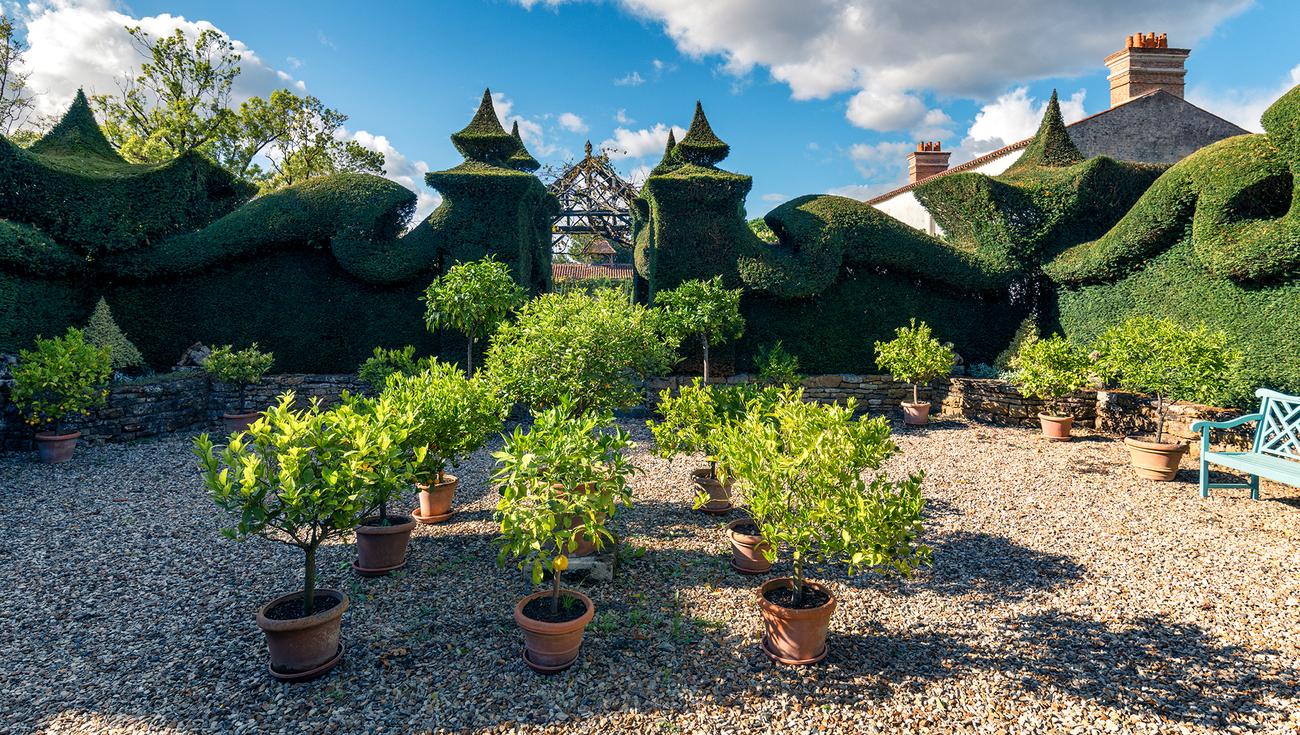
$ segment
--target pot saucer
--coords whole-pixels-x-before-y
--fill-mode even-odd
[[[825,659],[829,651],[829,646],[824,646],[821,652],[817,655],[808,659],[792,659],[783,657],[771,650],[768,644],[768,640],[765,635],[761,642],[760,647],[764,653],[774,662],[789,665],[808,665],[817,663]]]
[[[719,508],[710,508],[706,505],[699,508],[697,510],[704,513],[712,515],[724,515],[733,510],[734,506],[729,503],[727,506]]]
[[[527,647],[522,651],[522,656],[526,664],[532,669],[540,673],[549,675],[559,673],[572,667],[577,660],[576,656],[574,660],[562,665],[550,667],[545,666],[535,663],[529,657]]]
[[[370,569],[363,568],[359,566],[355,560],[352,564],[352,568],[355,573],[363,577],[377,577],[386,575],[394,571],[400,570],[406,566],[406,560],[405,559],[398,565],[384,568]]]
[[[444,514],[425,516],[420,514],[417,509],[411,511],[409,515],[420,524],[429,525],[441,523],[446,521],[456,514],[456,510],[451,510]]]
[[[748,570],[741,567],[736,564],[734,557],[729,560],[730,567],[738,573],[748,576],[757,576],[769,573],[771,569],[760,571]]]
[[[328,672],[340,662],[344,654],[345,646],[341,640],[336,654],[328,660],[315,668],[306,671],[289,674],[277,672],[268,661],[267,667],[270,675],[281,682],[291,683],[310,681]]]

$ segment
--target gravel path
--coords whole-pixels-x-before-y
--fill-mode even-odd
[[[519,573],[495,566],[486,450],[464,465],[455,522],[416,529],[407,570],[384,580],[353,579],[350,543],[323,550],[322,578],[353,597],[344,624],[347,658],[331,675],[310,684],[282,685],[266,676],[263,638],[252,620],[255,607],[299,580],[298,552],[265,541],[229,542],[217,536],[223,519],[205,497],[185,438],[82,449],[70,464],[44,468],[25,455],[0,456],[0,718],[3,732],[329,733],[379,732],[783,733],[1300,732],[1300,490],[1265,484],[1261,503],[1230,490],[1200,501],[1189,469],[1174,485],[1134,480],[1119,442],[1098,437],[1051,445],[1032,432],[946,421],[927,429],[897,430],[902,451],[891,470],[925,469],[935,568],[906,583],[820,570],[839,596],[827,662],[808,669],[774,668],[759,652],[755,581],[729,572],[721,521],[689,510],[686,460],[668,464],[638,449],[637,506],[617,519],[628,546],[618,580],[587,589],[599,608],[577,667],[557,677],[539,677],[524,667],[510,609],[530,588]],[[638,422],[627,423],[642,446],[650,439]]]

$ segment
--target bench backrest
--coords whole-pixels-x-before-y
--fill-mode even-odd
[[[1253,447],[1255,453],[1275,456],[1300,461],[1300,397],[1289,395],[1266,389],[1258,389],[1255,395],[1261,398],[1260,413],[1262,417],[1257,430]]]

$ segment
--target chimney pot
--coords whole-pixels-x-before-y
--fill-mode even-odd
[[[1183,99],[1186,73],[1185,60],[1190,53],[1188,49],[1169,48],[1167,33],[1157,33],[1153,31],[1137,33],[1126,37],[1124,48],[1106,57],[1105,62],[1110,71],[1108,78],[1111,90],[1111,108],[1154,90],[1161,89]]]
[[[947,170],[950,153],[941,151],[941,141],[922,141],[917,143],[916,151],[908,154],[908,177],[909,183],[915,183]]]

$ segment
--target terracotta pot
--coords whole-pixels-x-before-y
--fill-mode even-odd
[[[827,588],[812,582],[804,582],[808,588],[822,591],[830,597],[829,601],[820,607],[808,609],[791,609],[777,605],[767,600],[763,593],[771,589],[791,587],[793,579],[787,577],[770,580],[762,585],[758,593],[758,603],[765,626],[765,634],[762,645],[766,654],[776,662],[791,665],[803,665],[815,663],[825,658],[827,651],[826,637],[830,619],[836,607],[836,599]]]
[[[266,615],[267,611],[283,602],[302,598],[302,591],[281,596],[263,605],[257,612],[257,623],[264,633],[270,655],[269,670],[278,679],[293,681],[314,678],[333,668],[342,657],[343,647],[341,643],[341,620],[350,603],[344,592],[328,589],[318,589],[316,593],[317,605],[326,596],[340,601],[331,608],[302,618],[283,620],[270,619]]]
[[[379,521],[378,517],[367,518],[355,529],[356,537],[357,558],[352,565],[355,572],[363,576],[382,576],[405,566],[408,544],[415,522],[410,516],[393,515],[388,517],[388,525],[377,525]]]
[[[1131,461],[1138,478],[1159,481],[1172,481],[1176,476],[1182,456],[1188,451],[1188,444],[1179,442],[1173,443],[1160,443],[1142,440],[1131,436],[1123,439],[1130,452]]]
[[[60,435],[53,432],[39,432],[34,436],[40,463],[45,464],[55,464],[65,462],[71,459],[78,441],[82,434],[78,431]]]
[[[931,406],[931,402],[918,402],[914,403],[904,401],[902,405],[904,424],[918,426],[927,424]]]
[[[729,537],[731,541],[733,553],[731,564],[735,570],[745,574],[762,574],[768,572],[773,564],[763,554],[764,549],[770,549],[771,545],[760,536],[736,532],[735,527],[752,522],[749,518],[735,519],[727,527]]]
[[[580,652],[585,628],[593,617],[595,609],[594,604],[587,596],[575,590],[563,589],[560,594],[577,598],[586,604],[586,612],[578,618],[567,622],[555,623],[535,620],[526,616],[523,611],[527,604],[536,599],[548,597],[552,591],[546,590],[529,595],[518,602],[514,611],[515,622],[524,631],[525,647],[525,661],[532,668],[543,673],[554,673],[568,668],[575,662]]]
[[[583,535],[578,537],[575,550],[566,554],[571,557],[583,557],[593,555],[596,551],[596,547],[593,539],[588,536]],[[590,492],[593,486],[593,483],[583,483],[574,489],[579,492]],[[581,520],[576,516],[569,519],[568,523],[570,528],[581,524]],[[557,484],[552,486],[562,495],[568,491],[561,486]]]
[[[222,418],[223,428],[226,434],[230,434],[247,430],[249,425],[255,421],[260,413],[255,411],[246,413],[223,413]]]
[[[698,509],[708,513],[718,514],[730,511],[732,507],[729,483],[725,484],[712,474],[708,468],[701,468],[692,471],[693,493],[697,495],[704,491],[711,499]]]
[[[1063,417],[1040,413],[1038,414],[1044,438],[1054,441],[1070,441],[1073,419],[1072,415]]]
[[[419,483],[415,483],[418,490],[419,508],[412,514],[418,522],[426,524],[433,524],[445,521],[453,515],[451,509],[455,493],[458,488],[459,482],[456,476],[444,473],[442,482],[437,482],[431,486]]]

